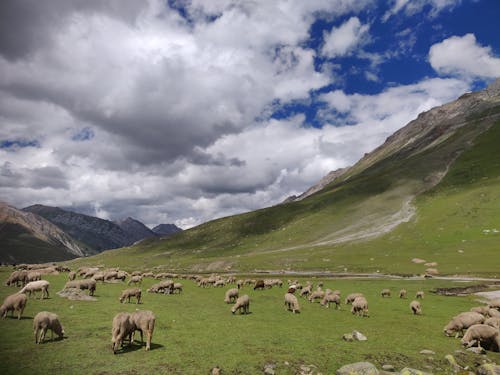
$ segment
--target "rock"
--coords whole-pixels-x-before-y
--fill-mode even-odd
[[[372,363],[366,362],[358,362],[343,366],[336,371],[336,375],[377,375],[380,373],[377,369]]]
[[[420,353],[420,354],[427,355],[435,355],[435,352],[430,350],[424,349],[425,350],[421,350]]]
[[[383,370],[386,371],[392,372],[396,370],[395,369],[393,365],[388,364],[384,364],[382,367]]]
[[[423,371],[411,368],[405,367],[400,371],[400,375],[432,375],[432,374],[424,372]]]
[[[445,356],[445,358],[448,362],[455,372],[462,370],[462,367],[457,363],[455,358],[450,354],[449,354]]]
[[[217,367],[213,367],[211,370],[211,375],[219,375],[221,374],[221,370],[220,367],[216,366]]]
[[[427,262],[423,259],[417,258],[413,258],[411,261],[414,263],[418,264],[425,263]]]
[[[266,364],[264,367],[264,374],[269,375],[274,375],[275,373],[275,369],[274,371],[275,365],[273,364]]]
[[[354,341],[354,338],[352,334],[348,333],[345,334],[341,337],[346,341]]]
[[[500,375],[500,366],[493,363],[488,363],[490,364],[484,364],[477,368],[476,373],[476,374],[481,375]]]
[[[367,337],[358,331],[354,330],[352,333],[352,336],[354,340],[361,341],[366,341],[367,339]]]
[[[481,347],[469,347],[471,348],[467,348],[467,351],[477,354],[484,354],[487,352]]]

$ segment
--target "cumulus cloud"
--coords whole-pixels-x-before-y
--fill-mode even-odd
[[[363,25],[360,21],[358,17],[351,17],[350,19],[338,27],[333,27],[330,33],[325,33],[324,37],[325,41],[324,45],[322,49],[322,54],[329,57],[342,56],[350,53],[353,49],[364,41],[368,35],[369,25]]]
[[[463,36],[453,36],[431,46],[429,53],[429,61],[431,65],[439,74],[450,75],[455,75],[472,78],[480,77],[485,78],[493,78],[500,77],[500,57],[496,57],[489,46],[483,46],[478,43],[474,34],[469,33]]]

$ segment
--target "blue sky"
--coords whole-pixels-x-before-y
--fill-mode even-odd
[[[215,218],[273,205],[293,194],[300,194],[333,169],[350,166],[421,112],[455,99],[466,91],[481,89],[500,75],[499,1],[433,0],[296,0],[254,1],[210,0],[86,1],[78,0],[8,0],[0,2],[0,199],[20,208],[36,203],[58,206],[104,218],[119,219],[131,216],[151,226],[161,223],[175,223],[184,229]]]

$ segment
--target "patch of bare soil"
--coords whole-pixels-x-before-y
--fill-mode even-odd
[[[484,284],[476,284],[478,285],[473,285],[462,287],[440,288],[436,288],[430,292],[440,295],[451,296],[464,296],[469,295],[474,293],[481,294],[477,292],[482,292],[483,294],[488,293],[495,293],[493,292],[483,292],[490,289],[492,285]],[[500,291],[496,292],[500,293]]]

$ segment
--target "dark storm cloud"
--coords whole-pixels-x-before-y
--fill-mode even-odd
[[[41,189],[45,188],[62,189],[68,189],[69,185],[66,177],[60,169],[56,167],[50,167],[35,168],[31,169],[27,168],[15,169],[12,163],[6,161],[0,168],[0,186],[4,187],[25,188]]]

